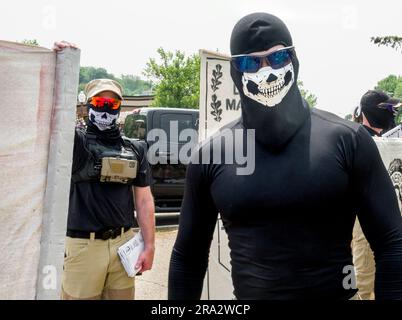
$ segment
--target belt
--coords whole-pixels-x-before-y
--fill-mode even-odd
[[[91,239],[91,234],[94,234],[94,238],[96,239],[100,239],[104,240],[113,239],[121,235],[125,232],[131,229],[131,227],[121,227],[117,228],[112,228],[107,230],[96,232],[87,232],[72,230],[67,230],[67,236],[73,238],[82,238]]]

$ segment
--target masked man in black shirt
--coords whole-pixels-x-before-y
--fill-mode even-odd
[[[400,103],[399,99],[390,98],[386,93],[379,90],[369,90],[362,96],[360,104],[360,112],[362,119],[362,123],[371,136],[380,136],[384,133],[392,129],[396,126],[395,119]]]
[[[402,299],[402,223],[393,187],[373,139],[361,125],[340,118],[330,113],[316,109],[310,109],[297,87],[299,64],[291,36],[285,24],[277,17],[264,13],[254,13],[244,17],[234,27],[231,38],[231,76],[240,94],[242,105],[242,117],[227,125],[225,130],[240,131],[255,130],[255,155],[255,171],[249,175],[237,175],[237,164],[219,164],[212,161],[196,165],[197,153],[187,169],[187,184],[181,212],[179,231],[172,253],[169,276],[169,299],[199,299],[208,262],[209,250],[217,217],[219,212],[229,240],[234,294],[237,299],[331,299],[346,300],[355,297],[357,289],[345,284],[345,278],[353,267],[351,249],[352,231],[357,212],[364,232],[374,251],[376,260],[376,298],[381,299]],[[214,148],[214,141],[222,137],[218,132],[213,138],[200,146],[200,154]],[[220,144],[222,149],[213,151],[225,155],[227,145]]]
[[[72,173],[63,277],[62,284],[62,299],[134,299],[134,279],[128,276],[119,259],[117,249],[134,236],[134,199],[138,222],[144,239],[145,248],[136,263],[140,273],[151,269],[154,255],[154,203],[150,188],[150,172],[145,150],[141,145],[130,141],[122,137],[116,122],[121,109],[122,89],[118,82],[107,79],[96,79],[87,84],[85,89],[89,117],[86,130],[76,129],[74,145]]]
[[[372,137],[379,137],[384,133],[394,128],[396,124],[394,119],[400,105],[400,101],[394,98],[390,98],[385,92],[378,90],[368,90],[362,97],[360,103],[360,115],[364,127]],[[356,272],[357,285],[360,297],[364,300],[369,300],[374,298],[375,264],[373,253],[363,233],[358,219],[357,218],[353,232],[353,240],[352,244],[353,260]],[[393,168],[398,168],[399,173],[399,166],[397,165]]]

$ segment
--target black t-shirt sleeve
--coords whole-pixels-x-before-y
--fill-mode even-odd
[[[356,143],[356,150],[353,163],[352,176],[357,206],[357,213],[364,233],[374,252],[376,264],[375,291],[376,299],[402,299],[402,220],[393,186],[382,160],[376,145],[373,140],[362,126],[357,132]]]
[[[209,251],[217,218],[218,213],[210,193],[210,184],[206,173],[208,166],[204,165],[190,164],[187,169],[186,178],[186,187],[182,206],[180,214],[180,220],[178,234],[173,250],[170,263],[168,289],[168,299],[200,299],[202,291],[203,281],[208,264]]]
[[[145,148],[140,144],[134,144],[133,142],[133,146],[138,152],[138,166],[137,175],[135,179],[133,181],[133,186],[141,187],[145,187],[150,185],[151,183],[151,171],[147,158]]]

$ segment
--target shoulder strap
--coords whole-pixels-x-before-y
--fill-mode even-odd
[[[96,143],[96,136],[92,134],[88,133],[84,130],[80,128],[80,129],[77,130],[82,137],[83,141],[83,147],[87,153],[88,154],[84,157],[86,158],[81,158],[80,162],[76,169],[72,171],[72,175],[75,175],[76,173],[81,171],[86,164],[88,157],[93,157],[92,153],[88,147],[88,143]]]
[[[140,159],[140,154],[138,150],[134,144],[127,138],[125,137],[121,137],[123,144],[124,147],[127,148],[131,149],[135,153],[138,158],[138,160],[140,160],[139,157]]]

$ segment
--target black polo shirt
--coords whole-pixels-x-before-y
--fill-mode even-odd
[[[151,174],[148,162],[147,162],[145,149],[138,143],[132,142],[133,147],[138,151],[138,170],[137,175],[132,184],[111,183],[96,181],[88,181],[75,183],[71,182],[67,229],[88,232],[94,232],[101,231],[108,228],[123,227],[132,227],[134,223],[134,209],[133,186],[142,187],[150,186]],[[85,138],[85,133],[77,129],[75,134],[72,171],[75,171],[82,166],[88,151],[84,148]],[[113,145],[107,146],[120,150],[123,141],[119,140]]]

